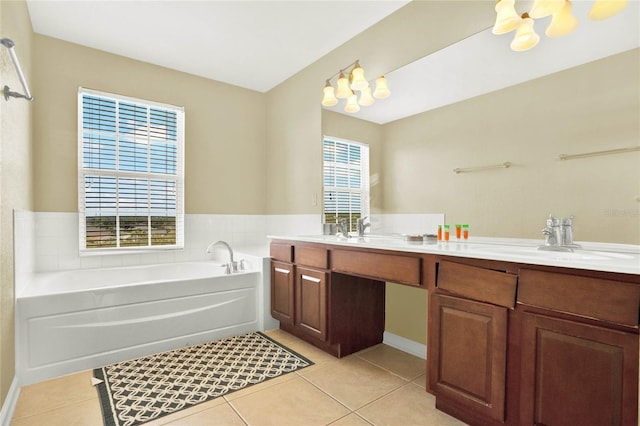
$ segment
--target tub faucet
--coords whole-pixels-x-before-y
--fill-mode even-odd
[[[213,242],[206,248],[206,253],[212,253],[214,246],[224,246],[228,250],[229,256],[229,263],[224,265],[226,274],[229,274],[238,272],[238,262],[234,261],[234,256],[233,251],[230,245],[226,241],[218,240],[220,241]]]
[[[357,219],[357,228],[358,236],[362,237],[366,228],[370,227],[370,222],[364,223],[367,219],[369,217],[365,216],[365,217]]]

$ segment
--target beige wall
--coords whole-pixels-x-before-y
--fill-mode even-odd
[[[427,290],[389,282],[385,286],[386,291],[385,308],[385,332],[391,333],[422,344],[426,345],[427,333]]]
[[[185,213],[262,214],[265,208],[266,190],[265,98],[264,94],[115,55],[40,35],[34,35],[34,60],[38,65],[34,70],[35,115],[37,125],[34,129],[35,153],[35,211],[77,212],[77,92],[78,86],[185,107]]]
[[[4,402],[14,377],[15,368],[14,341],[14,268],[13,245],[13,209],[29,210],[33,208],[32,187],[32,112],[33,104],[21,99],[13,98],[7,101],[0,97],[0,253],[0,405]],[[0,5],[0,37],[12,39],[15,43],[15,49],[23,71],[33,92],[33,69],[31,57],[32,49],[32,33],[26,3],[19,1],[6,2],[2,1]],[[3,46],[0,50],[0,80],[2,87],[6,84],[14,91],[24,93],[8,52]]]
[[[640,48],[509,88],[384,125],[383,183],[386,212],[400,213],[444,212],[448,223],[469,223],[474,235],[505,237],[542,238],[540,231],[549,212],[562,216],[575,215],[575,239],[580,240],[640,244],[640,212],[637,198],[640,194],[640,152],[562,161],[557,160],[559,154],[584,153],[639,145],[640,137]],[[511,168],[479,172],[455,174],[452,169],[499,164],[506,161],[513,163]]]

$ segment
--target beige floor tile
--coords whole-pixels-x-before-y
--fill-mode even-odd
[[[229,404],[226,403],[221,405],[201,411],[197,413],[165,424],[169,426],[235,426],[244,426],[245,424],[242,420]]]
[[[330,424],[330,426],[370,426],[371,424],[355,413],[352,413]]]
[[[419,376],[412,381],[412,383],[417,385],[421,387],[422,389],[426,391],[426,382],[427,378],[426,374],[422,374],[424,375]]]
[[[240,415],[246,423],[252,426],[269,425],[285,426],[290,425],[303,425],[307,426],[326,425],[348,414],[349,410],[339,403],[322,392],[302,378],[297,378],[245,396],[229,402]]]
[[[98,398],[97,390],[91,384],[92,371],[85,371],[80,373],[69,375],[22,387],[13,417],[15,419],[44,412],[78,402],[93,399],[97,402]]]
[[[295,352],[307,358],[315,364],[319,364],[336,360],[337,358],[296,337],[284,332],[284,335],[272,338]]]
[[[196,415],[201,412],[222,405],[226,405],[226,401],[223,397],[219,397],[184,409],[171,414],[146,423],[145,422],[145,426],[158,426],[167,424],[189,416]]]
[[[95,426],[101,426],[103,422],[98,400],[94,399],[75,403],[51,410],[26,417],[16,418],[11,422],[11,426]]]
[[[260,383],[249,386],[245,388],[228,394],[223,397],[227,401],[231,401],[255,392],[257,392],[279,384],[284,383],[290,380],[296,379],[298,376],[294,373],[290,373],[271,379],[270,379]]]
[[[387,345],[382,344],[356,354],[360,357],[392,372],[408,380],[412,380],[426,373],[426,360],[407,353]]]
[[[434,426],[457,426],[465,424],[440,411],[435,408],[435,399],[432,395],[427,393],[420,387],[410,383],[397,390],[377,400],[357,411],[357,413],[368,421],[377,426],[384,426],[388,425],[392,426],[401,425],[409,426],[413,425]]]
[[[319,388],[351,409],[355,410],[376,399],[407,383],[407,381],[356,356],[351,356],[341,359],[339,363],[334,363],[306,372],[300,369],[299,374],[304,377]]]

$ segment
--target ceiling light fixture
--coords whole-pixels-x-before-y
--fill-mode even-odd
[[[552,16],[551,22],[545,32],[548,37],[558,37],[568,34],[577,28],[579,22],[572,14],[571,0],[535,0],[530,11],[519,16],[515,10],[515,0],[498,0],[495,7],[496,19],[492,32],[498,35],[507,33],[516,30],[516,34],[510,46],[514,51],[522,51],[530,49],[537,45],[540,38],[533,29],[534,19]],[[595,0],[589,15],[590,20],[599,20],[606,19],[622,11],[629,0]]]
[[[347,99],[344,112],[355,113],[359,111],[361,106],[369,106],[376,102],[374,98],[379,99],[384,99],[390,95],[386,80],[384,76],[377,78],[375,90],[372,92],[371,87],[365,76],[363,68],[359,65],[359,59],[342,69],[326,80],[325,86],[323,90],[323,94],[322,105],[329,107],[337,105],[339,99]],[[330,81],[338,75],[335,90]],[[351,67],[351,71],[344,73]],[[359,92],[359,98],[356,92]]]

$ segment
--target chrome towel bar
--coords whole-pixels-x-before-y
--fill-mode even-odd
[[[24,75],[21,68],[14,48],[15,44],[11,39],[6,38],[2,38],[0,41],[1,44],[8,49],[10,55],[24,90],[25,94],[18,93],[10,90],[9,86],[5,85],[3,91],[5,100],[9,100],[10,97],[23,98],[29,101],[33,101],[33,97],[30,92]]]
[[[560,154],[558,157],[559,160],[566,160],[584,158],[596,156],[606,155],[639,151],[640,151],[640,146],[634,146],[636,147],[631,147],[599,151],[580,154],[573,154],[569,155],[565,154]]]
[[[477,167],[463,168],[456,168],[452,170],[456,173],[456,174],[468,172],[482,171],[487,170],[501,168],[507,168],[511,167],[512,164],[509,162],[504,162],[504,163],[496,165],[486,166]]]

